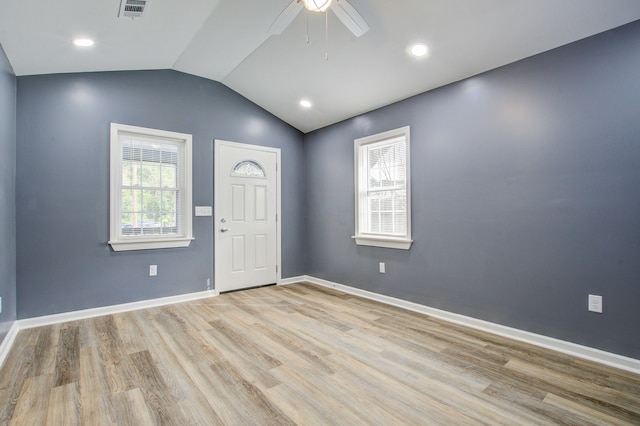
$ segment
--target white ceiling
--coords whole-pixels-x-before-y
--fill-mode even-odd
[[[221,82],[300,130],[308,132],[396,101],[589,36],[640,18],[640,0],[349,0],[372,28],[358,39],[329,11],[329,59],[325,60],[324,14],[308,13],[310,43],[306,43],[307,14],[303,11],[281,35],[269,37],[266,30],[291,0],[151,0],[147,16],[135,20],[117,18],[121,0],[0,0],[0,41],[17,75],[117,70],[172,69]],[[419,60],[407,55],[406,48],[417,40],[430,45],[430,56]],[[91,37],[97,42],[92,49],[78,49],[70,43],[77,36]],[[313,108],[305,111],[297,104],[302,97],[313,101]]]

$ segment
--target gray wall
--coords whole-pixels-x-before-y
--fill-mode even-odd
[[[16,234],[15,221],[16,217],[15,204],[16,122],[16,78],[3,49],[0,45],[0,154],[0,206],[0,297],[2,297],[2,311],[0,315],[0,344],[4,339],[7,333],[16,318]]]
[[[134,71],[123,72],[28,76],[18,77],[17,132],[17,245],[18,319],[206,290],[206,280],[213,277],[213,218],[194,217],[194,240],[189,248],[119,252],[113,252],[107,244],[109,233],[109,123],[114,122],[193,134],[193,205],[213,205],[213,139],[220,139],[282,148],[283,232],[283,277],[296,276],[306,272],[304,209],[300,209],[304,202],[304,165],[303,134],[219,83],[172,71]],[[149,264],[158,264],[158,277],[148,277]]]
[[[392,105],[306,135],[308,235],[308,274],[321,278],[640,359],[640,94],[640,21]],[[411,125],[412,209],[414,246],[408,251],[355,246],[350,237],[354,232],[353,139],[407,125]],[[587,294],[603,295],[604,315],[587,312]],[[379,261],[387,262],[387,274],[377,273]]]
[[[194,205],[212,205],[213,154],[212,140],[216,138],[283,148],[283,277],[307,274],[640,359],[637,325],[640,321],[640,110],[640,22],[626,26],[348,120],[304,136],[261,109],[219,83],[171,71],[100,73],[19,77],[17,83],[17,176],[15,193],[12,150],[16,150],[15,81],[5,57],[0,54],[0,145],[9,155],[0,156],[0,189],[5,197],[0,208],[0,289],[3,300],[0,333],[15,319],[15,276],[13,247],[17,214],[17,317],[22,318],[205,290],[206,279],[212,277],[213,233],[212,219],[194,218],[195,240],[190,248],[116,253],[108,248],[108,127],[115,122],[194,134]],[[350,238],[354,228],[353,139],[410,124],[412,132],[413,228],[415,243],[410,251],[357,247]],[[586,312],[588,293],[604,296],[604,315]],[[159,277],[148,278],[148,264],[159,264]],[[387,262],[387,275],[377,274],[377,262]]]

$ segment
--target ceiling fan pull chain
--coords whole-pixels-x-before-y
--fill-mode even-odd
[[[328,13],[329,12],[325,11],[325,60],[327,60],[327,62],[329,58],[328,53],[329,42],[328,35]]]
[[[308,45],[310,41],[309,34],[309,11],[307,8],[306,13],[306,42]]]

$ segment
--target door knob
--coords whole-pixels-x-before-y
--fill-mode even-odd
[[[222,232],[222,233],[230,231],[230,229],[228,228],[220,228],[220,232]]]

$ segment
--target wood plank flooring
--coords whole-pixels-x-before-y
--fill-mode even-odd
[[[309,284],[298,284],[284,287],[269,287],[227,294],[218,297],[20,331],[0,375],[0,424],[5,425],[311,425],[434,425],[501,424],[640,425],[640,376],[441,321],[433,318]]]

